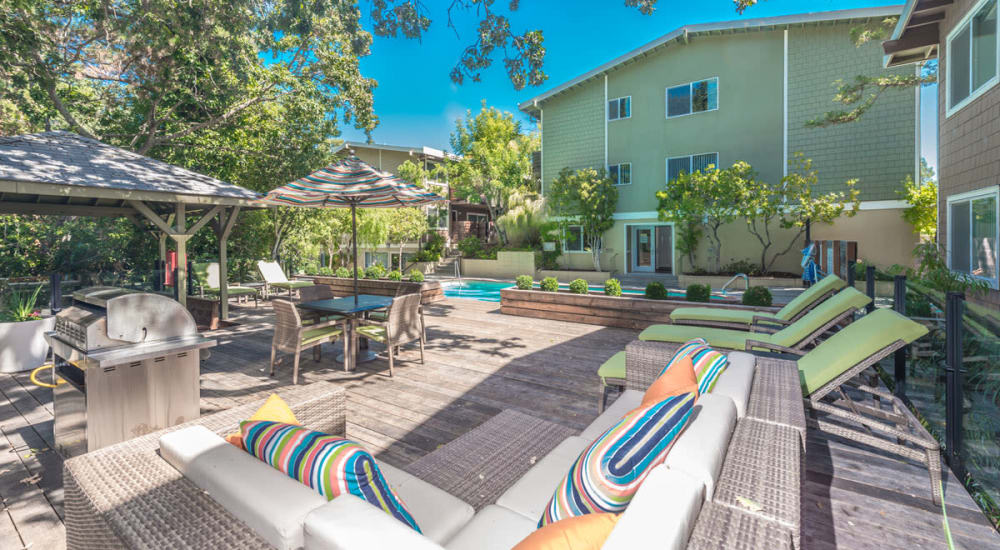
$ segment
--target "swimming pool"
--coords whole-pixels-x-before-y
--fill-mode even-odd
[[[500,302],[501,298],[500,290],[514,286],[514,282],[478,280],[464,280],[460,282],[449,282],[441,283],[446,297],[464,298],[490,302]],[[623,289],[623,295],[644,296],[644,291],[637,289]],[[669,298],[684,298],[684,292],[668,291]],[[594,291],[603,293],[604,287],[591,285],[589,288]],[[568,284],[560,284],[560,288],[564,290],[568,289]],[[538,288],[537,282],[534,288]]]

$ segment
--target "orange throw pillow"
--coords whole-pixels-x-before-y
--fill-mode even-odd
[[[646,391],[641,402],[641,406],[657,403],[669,397],[686,393],[694,393],[697,399],[698,391],[698,382],[690,356],[684,356],[657,378]]]
[[[533,532],[515,546],[513,550],[599,550],[616,525],[620,515],[615,513],[593,513],[567,518],[547,525]]]
[[[284,400],[276,394],[271,394],[265,403],[247,420],[250,421],[267,421],[293,425],[300,425],[293,412]],[[225,436],[226,441],[242,450],[245,450],[241,432],[237,431]]]

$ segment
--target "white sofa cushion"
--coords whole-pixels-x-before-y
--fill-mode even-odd
[[[443,550],[439,544],[420,534],[379,508],[349,493],[345,493],[309,513],[304,521],[304,538],[306,550]]]
[[[596,439],[619,421],[627,413],[638,407],[641,403],[644,392],[633,390],[626,390],[601,414],[580,434],[580,437],[592,441]]]
[[[537,523],[559,484],[565,477],[573,462],[592,441],[579,436],[571,436],[563,441],[538,462],[497,500],[496,504],[518,513],[533,522]]]
[[[230,444],[200,424],[163,435],[159,440],[161,456],[189,480],[207,493],[237,518],[256,532],[266,541],[280,549],[297,549],[303,547],[303,523],[308,513],[328,502],[319,493]]]
[[[385,463],[380,463],[379,467],[389,486],[404,503],[424,535],[435,542],[442,544],[449,540],[454,534],[472,518],[475,512],[472,506],[447,492],[408,473]]]
[[[719,377],[714,388],[710,393],[729,397],[736,406],[737,418],[742,418],[746,411],[756,367],[756,358],[751,354],[743,352],[729,352],[728,357],[728,365],[726,369]]]
[[[631,550],[653,547],[664,550],[685,548],[704,500],[704,487],[701,482],[675,470],[671,470],[661,465],[653,469],[644,481],[602,547],[602,550]]]
[[[692,412],[691,418],[668,455],[664,463],[668,468],[677,470],[705,484],[705,500],[710,500],[713,494],[736,422],[736,409],[731,399],[710,393],[700,396]]]
[[[525,538],[536,529],[537,520],[531,520],[517,513],[498,505],[489,505],[480,510],[471,521],[450,541],[446,545],[447,550],[508,550]]]

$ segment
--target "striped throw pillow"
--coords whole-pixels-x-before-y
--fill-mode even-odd
[[[645,478],[653,468],[663,462],[689,418],[696,399],[695,393],[684,393],[632,411],[597,439],[581,453],[557,488],[538,524],[539,528],[566,518],[593,513],[620,512],[624,510]]]
[[[701,338],[696,338],[685,343],[678,349],[668,363],[661,371],[660,376],[677,363],[685,356],[690,356],[698,382],[699,395],[711,392],[715,385],[719,376],[723,373],[728,365],[728,360],[726,355],[715,350],[708,346],[707,341]]]
[[[403,503],[387,483],[372,455],[356,443],[343,438],[325,434],[297,426],[269,421],[245,421],[240,423],[244,446],[249,453],[294,479],[312,488],[330,500],[344,493],[350,493],[383,510],[416,531],[421,532],[417,524]]]

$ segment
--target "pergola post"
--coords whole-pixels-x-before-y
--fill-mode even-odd
[[[227,248],[228,238],[241,208],[237,206],[230,209],[224,209],[219,211],[216,232],[219,243],[220,285],[220,318],[227,321],[229,317],[228,290],[228,267]]]
[[[176,241],[177,257],[177,277],[175,283],[178,293],[178,301],[186,307],[187,287],[187,258],[186,245],[187,241],[190,236],[186,234],[186,205],[183,203],[177,203],[176,208],[176,220],[175,233],[170,236]]]

